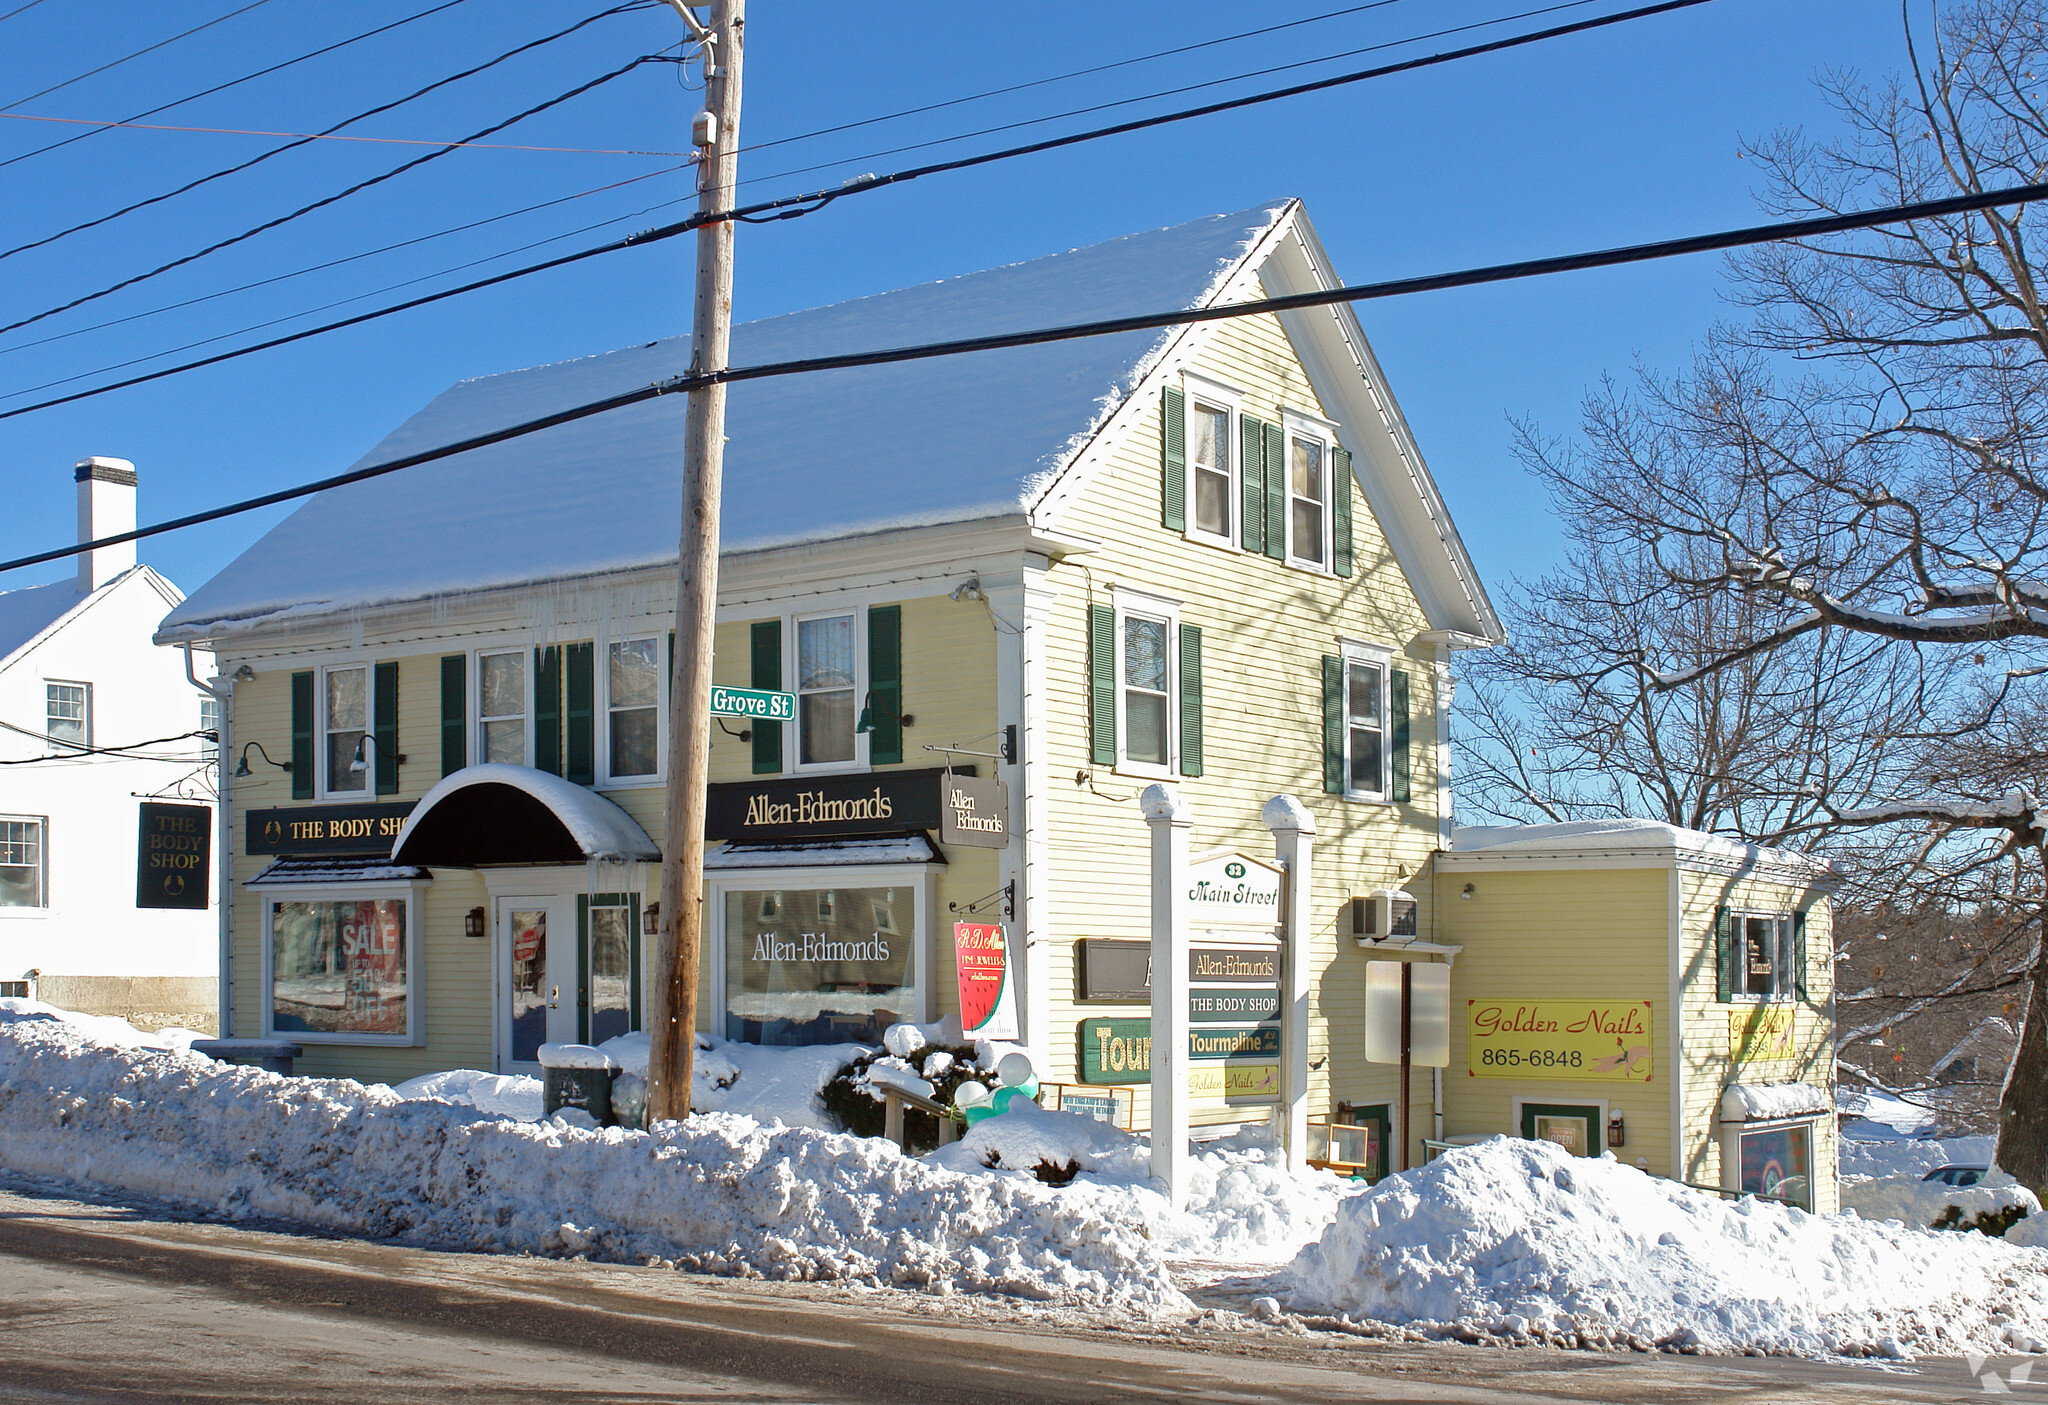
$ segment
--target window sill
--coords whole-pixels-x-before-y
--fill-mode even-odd
[[[590,789],[599,791],[644,789],[663,785],[663,778],[657,776],[640,776],[614,779],[608,778],[595,783]]]
[[[1762,995],[1735,993],[1725,1002],[1730,1005],[1755,1007],[1774,1006],[1796,1007],[1800,1002],[1800,997],[1792,994],[1766,996]]]
[[[0,907],[0,921],[19,920],[41,920],[49,917],[52,911],[46,907]]]
[[[1168,767],[1136,763],[1121,762],[1112,768],[1112,774],[1124,778],[1157,782],[1180,782],[1190,779],[1200,779],[1186,777]]]
[[[409,1035],[351,1035],[311,1031],[304,1032],[267,1030],[261,1037],[310,1046],[375,1047],[425,1047],[426,1040]]]
[[[1240,545],[1228,537],[1211,535],[1191,529],[1185,529],[1180,534],[1185,542],[1235,553],[1241,551]]]
[[[1378,794],[1348,792],[1342,797],[1347,803],[1374,806],[1392,809],[1404,803]]]

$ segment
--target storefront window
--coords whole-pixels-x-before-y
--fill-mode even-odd
[[[272,1028],[275,1032],[359,1036],[404,1036],[408,1031],[407,903],[400,898],[346,901],[280,901],[271,907],[272,975]]]
[[[725,894],[726,1037],[753,1043],[783,1045],[878,1041],[888,1025],[917,1016],[913,973],[915,889],[904,887],[732,891]]]
[[[588,911],[588,983],[589,1021],[588,1042],[599,1044],[632,1031],[636,1026],[632,985],[635,962],[630,908],[623,905],[590,907]]]
[[[1741,1132],[1739,1137],[1740,1171],[1739,1191],[1781,1197],[1811,1211],[1813,1203],[1811,1167],[1812,1126],[1804,1124]]]

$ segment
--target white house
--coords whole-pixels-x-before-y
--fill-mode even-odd
[[[217,918],[212,895],[210,848],[218,760],[210,698],[188,681],[185,655],[150,641],[158,619],[184,598],[177,587],[137,559],[131,543],[81,554],[75,577],[0,593],[0,995],[33,996],[67,1008],[124,1016],[143,1026],[181,1025],[211,1030],[217,1017]],[[125,460],[93,457],[76,465],[79,541],[117,533],[136,525],[136,473]]]

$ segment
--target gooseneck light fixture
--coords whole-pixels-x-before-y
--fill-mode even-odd
[[[291,762],[279,762],[270,758],[260,742],[252,741],[243,745],[234,773],[234,777],[246,777],[253,774],[248,759],[248,751],[252,748],[256,750],[265,762],[283,771],[289,772],[292,768]]]

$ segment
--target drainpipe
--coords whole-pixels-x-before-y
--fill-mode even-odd
[[[181,644],[188,681],[197,689],[220,702],[217,742],[217,860],[219,871],[216,887],[217,918],[219,931],[217,961],[217,1038],[233,1038],[234,983],[233,974],[233,866],[231,812],[232,808],[231,778],[227,762],[232,750],[233,678],[203,681],[196,676],[191,643]]]

